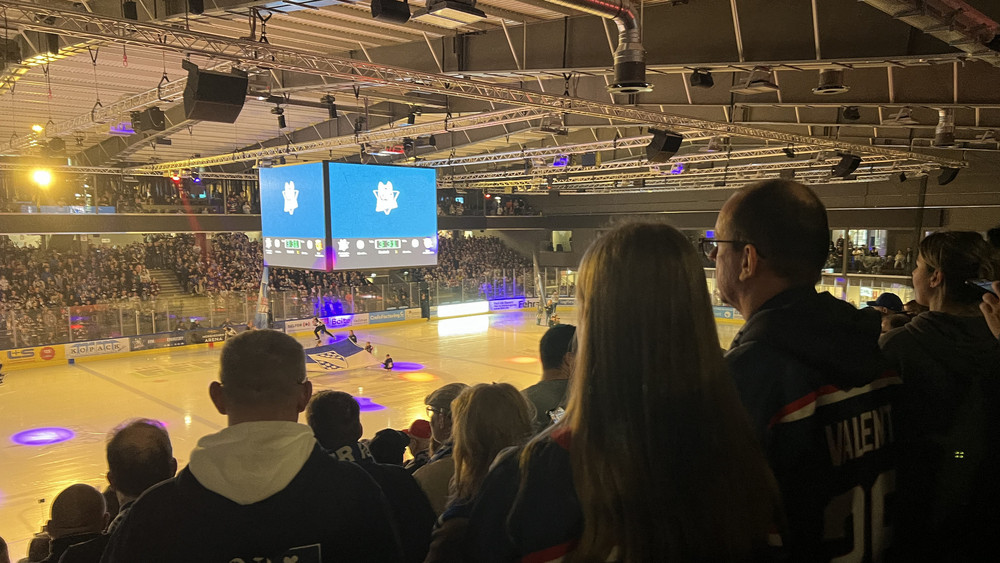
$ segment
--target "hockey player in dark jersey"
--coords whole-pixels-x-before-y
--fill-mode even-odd
[[[726,358],[781,489],[789,523],[785,543],[794,562],[880,561],[891,537],[890,500],[894,489],[894,443],[896,439],[892,396],[901,380],[887,369],[878,347],[880,317],[874,310],[858,310],[847,303],[814,289],[827,256],[829,237],[825,207],[810,189],[792,181],[770,180],[744,187],[731,197],[722,208],[715,227],[715,238],[702,240],[703,251],[716,263],[716,281],[723,301],[735,307],[748,320],[735,338]]]

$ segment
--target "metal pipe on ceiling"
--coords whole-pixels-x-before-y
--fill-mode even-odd
[[[614,53],[614,83],[607,88],[613,93],[632,94],[651,91],[652,87],[646,80],[645,64],[646,58],[645,51],[642,45],[639,24],[632,4],[627,0],[546,0],[551,3],[572,8],[608,19],[614,20],[619,30],[619,41]]]

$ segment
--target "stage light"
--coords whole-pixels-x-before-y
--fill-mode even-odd
[[[198,172],[191,172],[191,178],[192,182],[196,183],[200,183],[201,182],[200,175]]]
[[[337,106],[335,102],[335,97],[331,95],[326,95],[321,98],[320,102],[326,104],[328,111],[328,115],[329,119],[336,119],[338,116],[338,111]]]
[[[283,129],[287,127],[287,124],[284,115],[284,109],[279,106],[275,106],[277,107],[271,109],[271,113],[277,116],[277,120],[279,129]]]
[[[40,187],[44,189],[48,188],[52,181],[52,175],[51,171],[44,169],[38,169],[32,172],[32,177],[33,181]]]
[[[796,153],[792,147],[787,147],[783,149],[783,153],[790,159],[794,159],[796,157]]]
[[[404,24],[409,20],[411,15],[409,6],[405,1],[387,0],[372,0],[370,7],[372,18],[376,20],[400,24]]]
[[[685,170],[685,164],[681,162],[673,164],[669,172],[672,175],[678,175],[682,174]]]
[[[689,83],[691,87],[702,88],[710,88],[714,86],[714,80],[711,73],[708,69],[700,68],[694,70],[689,79]]]
[[[42,125],[38,124],[34,124],[31,128],[33,132],[38,133],[40,133],[44,131],[44,127]]]

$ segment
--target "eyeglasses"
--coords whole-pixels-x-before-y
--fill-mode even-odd
[[[703,237],[699,239],[699,247],[706,257],[712,258],[717,250],[719,243],[728,243],[742,245],[751,244],[750,242],[738,240],[723,240],[712,238],[707,238]]]
[[[430,406],[426,406],[426,412],[429,418],[435,414],[444,415],[448,415],[448,410],[446,409]]]

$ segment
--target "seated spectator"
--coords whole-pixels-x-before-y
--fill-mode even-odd
[[[404,561],[419,563],[426,556],[435,516],[425,495],[410,474],[400,466],[377,463],[365,446],[359,442],[363,432],[358,404],[351,395],[337,391],[321,391],[311,399],[306,411],[306,419],[321,446],[338,460],[356,463],[366,471],[382,489],[390,505],[403,549]]]
[[[768,551],[769,533],[781,519],[777,488],[742,408],[722,357],[700,258],[682,234],[667,225],[629,223],[599,237],[582,260],[577,282],[578,344],[567,414],[551,431],[539,435],[522,448],[499,459],[480,488],[468,522],[466,559],[476,561],[557,560],[564,556],[575,561],[749,561]],[[659,299],[648,299],[650,287],[659,288]]]
[[[369,450],[374,459],[379,463],[395,465],[401,467],[403,464],[403,457],[406,448],[409,442],[409,438],[403,433],[394,429],[388,428],[378,431],[368,444]]]
[[[967,279],[996,279],[1000,271],[990,247],[979,233],[955,231],[931,234],[921,241],[912,277],[916,301],[930,308],[903,327],[882,336],[881,347],[904,381],[895,410],[898,420],[895,431],[900,447],[900,461],[896,476],[897,515],[893,527],[898,561],[974,561],[993,550],[992,532],[1000,526],[1000,489],[996,477],[1000,470],[1000,347],[980,309],[982,292],[966,284]]]
[[[52,504],[51,518],[46,529],[51,540],[49,556],[42,563],[57,563],[67,548],[74,544],[88,541],[98,537],[108,524],[109,519],[106,509],[104,498],[99,490],[85,484],[74,484],[61,491]]]
[[[427,562],[458,561],[462,559],[462,545],[472,504],[496,456],[506,448],[523,445],[533,433],[533,411],[526,399],[510,383],[477,384],[466,389],[453,401],[454,473],[448,507],[442,515],[435,530]]]
[[[440,515],[444,510],[448,499],[450,482],[454,473],[452,435],[452,419],[451,402],[468,386],[463,383],[450,383],[439,388],[425,397],[432,433],[431,456],[427,464],[415,471],[413,475],[429,499],[436,515]]]
[[[868,306],[878,311],[884,315],[891,314],[898,314],[904,312],[904,306],[901,300],[896,294],[889,292],[882,292],[876,300],[865,302]]]
[[[147,419],[136,419],[120,426],[112,431],[107,444],[108,480],[117,497],[118,513],[108,526],[106,533],[89,541],[70,546],[62,557],[60,563],[98,563],[110,536],[123,522],[136,499],[146,490],[158,483],[171,478],[175,475],[177,467],[168,433],[161,423]]]
[[[534,407],[534,426],[536,431],[540,431],[553,423],[550,413],[565,404],[567,386],[572,370],[573,354],[570,349],[576,330],[576,326],[559,324],[547,330],[540,341],[540,355],[543,372],[541,381],[523,390],[522,393]]]
[[[343,560],[399,561],[401,553],[386,501],[378,486],[355,464],[338,462],[325,453],[308,426],[297,423],[299,413],[305,409],[313,389],[305,371],[305,356],[302,346],[289,335],[271,330],[254,330],[231,338],[221,352],[220,381],[212,382],[209,389],[213,404],[228,420],[228,428],[200,439],[188,466],[175,477],[148,490],[137,500],[109,544],[102,560],[106,563],[259,560],[282,560],[319,561],[334,553]]]
[[[430,458],[430,449],[432,434],[430,423],[426,420],[418,419],[413,421],[408,429],[402,431],[410,438],[408,446],[412,458],[403,466],[411,474],[427,463]]]

